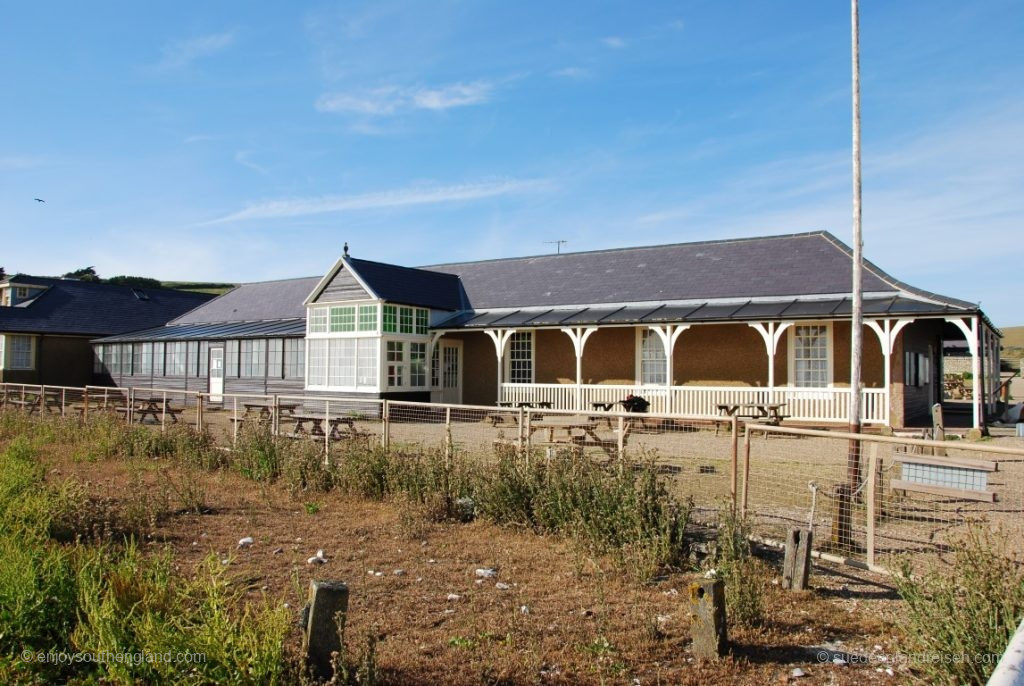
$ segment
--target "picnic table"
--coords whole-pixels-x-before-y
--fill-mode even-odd
[[[324,425],[325,420],[328,424],[331,440],[339,440],[356,437],[360,434],[355,427],[355,421],[352,417],[340,416],[328,417],[322,414],[307,414],[294,412],[287,417],[294,423],[294,435],[301,436],[324,437],[326,433]],[[347,427],[347,431],[342,430],[342,426]]]
[[[36,392],[28,392],[17,395],[12,393],[7,394],[4,400],[4,404],[16,406],[22,408],[29,414],[42,411],[51,412],[60,412],[61,404],[59,392],[53,391],[47,391],[44,393]]]
[[[252,421],[265,422],[271,419],[275,405],[273,403],[257,402],[243,402],[244,414],[238,419]],[[284,402],[276,404],[281,416],[292,416],[299,407],[299,403]]]
[[[134,396],[134,403],[131,408],[133,416],[141,423],[145,420],[146,416],[151,416],[155,422],[161,423],[164,417],[170,417],[172,423],[178,423],[178,416],[183,412],[183,408],[174,407],[170,398],[166,398],[162,396],[154,396],[144,397]],[[116,407],[116,412],[123,414],[128,414],[129,407]]]
[[[788,404],[784,402],[771,402],[767,403],[721,403],[715,407],[726,417],[734,416],[756,420],[765,420],[766,424],[778,425],[789,416],[780,411]]]
[[[530,422],[529,427],[530,436],[539,431],[545,431],[547,440],[540,444],[554,447],[563,446],[580,448],[585,447],[599,447],[612,457],[618,449],[618,442],[601,437],[597,432],[599,422],[597,418],[584,416],[559,416],[536,419]],[[629,430],[628,426],[624,431],[623,442]],[[564,436],[557,435],[564,432]]]
[[[532,408],[552,409],[552,402],[548,401],[501,401],[496,404],[501,407]]]

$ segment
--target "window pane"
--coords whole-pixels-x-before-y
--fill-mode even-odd
[[[410,343],[410,385],[414,387],[422,387],[426,385],[426,343]]]
[[[828,327],[823,325],[799,325],[794,328],[794,384],[799,387],[825,387],[829,384]]]
[[[355,353],[356,345],[355,339],[347,338],[345,339],[334,339],[329,342],[329,364],[328,385],[332,387],[351,387],[355,385],[355,370],[356,364]]]
[[[429,333],[429,311],[425,309],[417,309],[415,313],[416,319],[415,334],[425,335]]]
[[[148,376],[152,374],[153,366],[153,343],[142,343],[141,348],[138,352],[138,359],[136,360],[137,368],[136,374]]]
[[[532,348],[533,332],[517,332],[512,334],[509,343],[509,374],[508,379],[510,383],[532,383],[533,379]]]
[[[376,331],[377,327],[377,305],[361,305],[359,308],[359,315],[358,327],[359,331]]]
[[[283,345],[284,343],[283,339],[269,339],[267,343],[268,347],[268,378],[282,378]]]
[[[404,374],[404,343],[400,341],[388,341],[386,345],[387,355],[387,385],[390,387],[396,387],[403,386]]]
[[[364,387],[377,388],[379,384],[378,339],[371,338],[358,339],[357,360],[357,385]]]
[[[153,364],[153,372],[154,376],[165,376],[165,352],[166,344],[162,342],[154,343]]]
[[[431,371],[431,386],[435,388],[440,387],[440,365],[439,361],[441,344],[439,342],[434,345],[431,357],[430,369]]]
[[[346,306],[344,307],[332,307],[330,310],[330,332],[350,332],[355,330],[355,306]]]
[[[400,333],[413,333],[414,330],[413,325],[413,308],[405,307],[401,307],[399,310],[399,329]]]
[[[308,381],[309,385],[318,386],[325,386],[327,382],[327,340],[320,340],[315,339],[308,341],[309,351],[309,366]]]
[[[304,375],[305,357],[305,339],[285,339],[285,367],[284,374],[285,378],[294,379],[302,379]]]
[[[8,337],[10,369],[32,369],[34,365],[33,354],[33,340],[31,336],[15,335]]]
[[[309,311],[309,333],[323,333],[327,332],[328,320],[328,308],[319,307],[321,308],[311,308]]]
[[[93,348],[93,370],[94,374],[102,374],[104,370],[102,355],[103,353],[103,345],[95,345]],[[0,334],[0,369],[3,368],[5,359],[4,350],[5,337]]]
[[[208,377],[209,355],[210,341],[201,341],[199,345],[199,350],[198,369],[197,376],[204,378]]]
[[[262,339],[256,340],[243,340],[240,344],[240,376],[244,378],[264,378],[266,370],[265,366],[266,344],[266,340]]]
[[[384,305],[382,309],[382,317],[383,331],[386,333],[393,333],[397,332],[397,307],[392,305]]]
[[[225,346],[224,376],[228,378],[237,378],[239,373],[239,340],[227,340]]]
[[[649,329],[642,329],[641,338],[641,384],[662,385],[667,384],[667,360],[663,343],[660,337],[653,331]]]

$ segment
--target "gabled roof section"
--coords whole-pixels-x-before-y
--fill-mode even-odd
[[[306,305],[318,302],[336,302],[367,297],[392,303],[418,306],[451,311],[463,309],[466,305],[458,276],[434,270],[412,268],[355,258],[343,255],[317,284],[305,301]],[[366,294],[362,296],[355,291],[355,284],[359,285]],[[342,274],[348,274],[351,279],[338,283]]]
[[[14,284],[22,286],[28,286],[47,287],[62,280],[54,277],[40,277],[17,273],[19,274],[9,275],[3,279],[0,279],[0,285]]]
[[[472,309],[578,306],[651,302],[733,300],[849,294],[852,275],[852,251],[828,231],[814,232],[751,238],[675,244],[427,266],[421,269],[458,275]],[[913,288],[893,278],[871,263],[865,263],[863,286],[865,293],[895,295],[904,292],[948,306],[977,309],[976,305]]]
[[[306,296],[320,280],[316,277],[303,278],[242,284],[228,292],[189,312],[173,320],[170,324],[191,324],[292,319],[305,317],[305,307],[303,302]]]
[[[47,289],[31,300],[16,307],[0,307],[0,331],[10,332],[98,336],[109,335],[158,326],[210,300],[212,295],[165,289],[144,288],[64,279],[32,277],[34,281],[33,285],[45,285]],[[14,283],[28,283],[20,278],[16,275]]]
[[[303,337],[306,330],[306,322],[304,318],[250,322],[233,322],[190,324],[173,324],[99,339],[94,342],[105,343],[136,342],[178,340],[218,340],[242,338],[281,337]]]

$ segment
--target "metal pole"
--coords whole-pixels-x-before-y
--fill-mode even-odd
[[[745,515],[747,510],[749,489],[750,473],[750,461],[751,439],[750,429],[749,426],[745,428],[744,443],[744,455],[743,464],[744,474],[742,486],[741,515]]]
[[[853,250],[852,283],[851,348],[851,364],[849,433],[859,433],[861,426],[861,383],[863,336],[863,308],[862,275],[863,255],[861,192],[861,138],[860,93],[859,24],[859,13],[858,0],[851,0],[852,119],[853,193]],[[852,488],[856,488],[860,479],[860,441],[852,440],[849,446],[847,476]]]
[[[325,455],[324,460],[326,466],[329,462],[329,452],[331,428],[330,422],[329,401],[325,399],[325,403],[324,422],[323,426]]]

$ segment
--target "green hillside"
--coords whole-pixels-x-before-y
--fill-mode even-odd
[[[225,293],[235,287],[235,284],[224,283],[194,282],[162,281],[162,286],[165,288],[192,292],[219,295]]]

